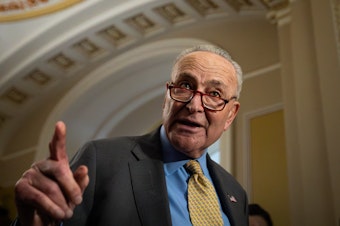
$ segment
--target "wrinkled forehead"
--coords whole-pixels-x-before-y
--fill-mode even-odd
[[[172,73],[171,77],[172,81],[176,81],[183,75],[192,74],[198,76],[213,76],[221,79],[227,81],[233,80],[237,81],[236,75],[236,71],[234,67],[231,62],[230,62],[225,58],[217,54],[205,51],[199,51],[193,52],[188,54],[184,56],[175,63]]]

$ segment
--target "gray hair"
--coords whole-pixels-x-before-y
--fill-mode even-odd
[[[174,65],[181,59],[185,56],[193,52],[202,51],[210,52],[221,56],[229,61],[233,66],[236,72],[237,82],[238,83],[236,92],[237,99],[239,98],[242,87],[243,79],[243,75],[242,70],[240,66],[237,62],[233,60],[229,53],[225,50],[219,47],[212,45],[198,45],[191,48],[187,49],[186,49],[180,53],[177,57],[174,62]]]

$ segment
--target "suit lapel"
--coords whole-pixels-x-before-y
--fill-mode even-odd
[[[164,173],[163,164],[161,160],[161,152],[159,142],[159,133],[157,133],[150,137],[145,137],[142,139],[137,141],[138,145],[134,148],[133,152],[139,161],[129,163],[131,176],[131,180],[135,199],[139,214],[143,225],[157,226],[160,225],[171,225],[171,221],[168,197]]]
[[[238,225],[237,212],[240,207],[244,203],[238,201],[239,197],[239,192],[234,190],[234,182],[231,180],[232,176],[228,177],[227,177],[221,173],[221,169],[219,169],[215,162],[212,161],[208,155],[207,157],[208,161],[207,161],[210,174],[213,180],[216,191],[219,197],[219,198],[223,211],[227,216],[229,220],[231,225]]]

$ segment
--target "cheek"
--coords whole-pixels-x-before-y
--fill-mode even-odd
[[[163,106],[163,120],[166,120],[169,116],[171,111],[169,110],[171,109],[170,102],[168,99],[165,99]]]
[[[213,134],[221,134],[224,130],[225,132],[225,126],[227,121],[227,117],[226,114],[222,114],[222,112],[219,112],[215,114],[214,113],[212,114],[206,115],[207,119],[209,123],[209,132]]]
[[[167,97],[164,102],[163,107],[163,117],[166,116],[171,117],[169,116],[174,115],[181,110],[184,106],[184,104],[173,100]]]
[[[163,124],[166,125],[170,123],[174,110],[174,105],[173,101],[172,101],[167,98],[166,97],[163,107],[163,111],[162,116],[163,120]]]

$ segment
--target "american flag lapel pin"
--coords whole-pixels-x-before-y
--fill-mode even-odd
[[[230,201],[236,203],[237,201],[237,199],[232,195],[227,195]]]

